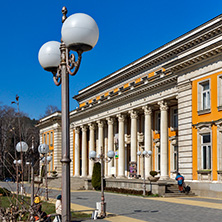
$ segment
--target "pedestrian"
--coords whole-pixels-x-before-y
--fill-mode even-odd
[[[55,206],[56,210],[57,217],[57,221],[63,221],[61,220],[62,210],[62,197],[63,196],[59,195],[58,194]]]
[[[184,188],[184,177],[178,172],[176,177],[175,180],[177,180],[178,184],[179,191],[182,192],[183,192]]]
[[[47,221],[47,214],[43,211],[42,210],[42,205],[41,200],[39,196],[35,196],[34,201],[34,207],[33,205],[34,213],[34,220],[37,221]]]

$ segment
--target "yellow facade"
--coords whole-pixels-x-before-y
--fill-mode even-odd
[[[192,121],[193,127],[192,131],[193,137],[193,180],[197,180],[198,178],[198,160],[197,162],[198,156],[198,134],[197,130],[194,126],[195,124],[208,122],[212,122],[222,118],[222,111],[218,111],[218,83],[219,85],[218,79],[218,75],[222,75],[222,72],[218,72],[213,74],[197,79],[199,80],[194,80],[192,83]],[[209,80],[210,84],[210,112],[205,114],[198,114],[198,83],[199,83],[205,80]],[[211,128],[212,138],[211,142],[212,146],[212,178],[213,180],[217,180],[217,126],[216,126],[212,124]]]

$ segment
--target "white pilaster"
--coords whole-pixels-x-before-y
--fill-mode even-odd
[[[151,107],[147,106],[145,106],[143,107],[144,113],[144,132],[144,140],[145,150],[148,151],[152,151],[152,135],[151,126],[152,120],[151,121],[152,111]],[[152,156],[148,157],[150,158],[145,158],[145,177],[146,177],[150,176],[150,172],[152,169]]]
[[[158,103],[160,107],[161,115],[160,133],[160,140],[161,158],[161,162],[160,175],[162,180],[168,179],[169,178],[168,171],[168,111],[167,113],[168,108],[167,103],[163,101],[162,101]]]
[[[107,118],[108,128],[108,151],[113,151],[114,149],[114,136],[113,131],[114,133],[114,128],[113,123],[114,125],[114,119],[112,117],[108,117],[110,118]],[[113,168],[114,160],[113,160],[109,162],[108,165],[108,177],[111,177],[112,175],[111,170],[112,166]]]
[[[130,146],[131,150],[131,161],[136,162],[137,162],[137,121],[138,115],[136,111],[132,110],[133,111],[129,111],[131,119],[131,148]]]
[[[80,132],[80,128],[78,127],[76,127],[75,130],[75,177],[79,177],[80,175],[80,149],[79,147],[80,143],[79,136]]]
[[[117,117],[118,117],[119,129],[119,152],[118,169],[118,177],[125,177],[125,153],[124,136],[124,124],[125,116],[121,114],[118,114]]]
[[[87,175],[87,125],[86,127],[85,125],[81,127],[82,131],[82,177],[86,177]]]
[[[94,151],[95,151],[95,124],[93,123],[89,123],[91,124],[88,124],[90,130],[89,141],[90,139],[89,144],[89,152]],[[93,176],[92,175],[94,163],[94,161],[91,161],[88,157],[89,165],[89,177]]]

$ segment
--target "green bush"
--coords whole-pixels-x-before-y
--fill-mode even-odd
[[[2,194],[4,196],[10,196],[11,195],[11,191],[7,190],[9,189],[3,188],[0,187],[0,194]]]
[[[97,163],[94,164],[92,178],[92,186],[93,186],[95,190],[101,190],[101,164],[97,162]]]
[[[150,171],[150,175],[154,177],[158,174],[156,171]]]

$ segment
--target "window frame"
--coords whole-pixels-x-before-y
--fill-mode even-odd
[[[218,111],[222,111],[222,74],[220,75],[218,75],[217,80],[217,103],[218,103],[217,105]]]
[[[172,107],[170,109],[170,115],[171,119],[170,117],[170,122],[171,128],[170,126],[171,131],[175,131],[178,130],[178,107],[176,106]],[[174,110],[177,110],[177,126],[175,126],[174,119]]]
[[[209,113],[211,112],[211,79],[205,79],[205,80],[198,82],[198,115]],[[204,108],[204,103],[203,94],[209,92],[209,106],[206,108]],[[207,90],[203,90],[203,88],[206,83],[210,84],[209,85],[209,89]]]
[[[160,129],[161,125],[160,127],[161,123],[161,112],[159,111],[155,111],[155,133],[158,134],[160,133]]]

